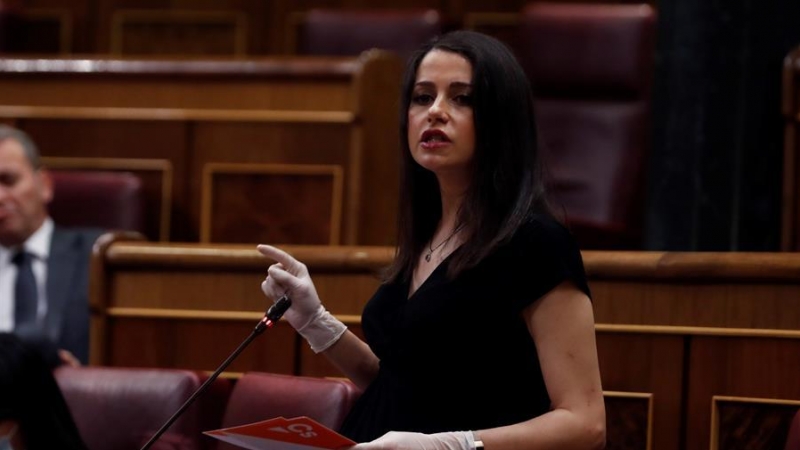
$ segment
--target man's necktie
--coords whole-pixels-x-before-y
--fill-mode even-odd
[[[12,261],[18,268],[15,286],[15,312],[14,317],[16,330],[31,327],[35,327],[36,321],[38,301],[37,286],[32,267],[33,256],[32,254],[21,251],[14,255]]]

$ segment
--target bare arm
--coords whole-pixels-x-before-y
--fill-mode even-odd
[[[322,353],[331,361],[331,363],[335,366],[355,384],[363,390],[372,382],[377,375],[379,367],[379,359],[372,351],[368,345],[357,336],[348,330],[338,341]]]
[[[590,299],[570,283],[563,283],[525,309],[523,313],[530,333],[535,342],[546,385],[552,404],[552,411],[523,423],[491,429],[477,431],[476,435],[483,441],[487,450],[538,450],[555,449],[559,450],[601,448],[605,447],[605,413],[596,347],[593,312]]]

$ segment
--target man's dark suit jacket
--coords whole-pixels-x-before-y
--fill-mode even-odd
[[[47,270],[46,290],[48,303],[47,314],[43,331],[58,348],[68,350],[84,364],[88,363],[89,351],[89,306],[88,297],[89,263],[93,244],[103,231],[98,229],[68,229],[55,226],[53,232]]]

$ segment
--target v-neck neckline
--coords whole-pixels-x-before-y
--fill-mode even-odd
[[[414,292],[409,295],[409,292],[411,288],[413,277],[413,273],[411,279],[405,283],[405,298],[406,302],[409,302],[415,298],[419,292],[426,288],[428,284],[430,284],[432,278],[437,275],[440,270],[446,267],[450,259],[455,253],[459,251],[463,244],[461,244],[446,256],[421,283]]]

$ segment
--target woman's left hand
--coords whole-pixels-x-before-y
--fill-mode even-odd
[[[472,440],[471,437],[471,432],[445,432],[432,434],[428,434],[409,432],[400,432],[392,431],[371,442],[359,444],[349,450],[470,450]]]

